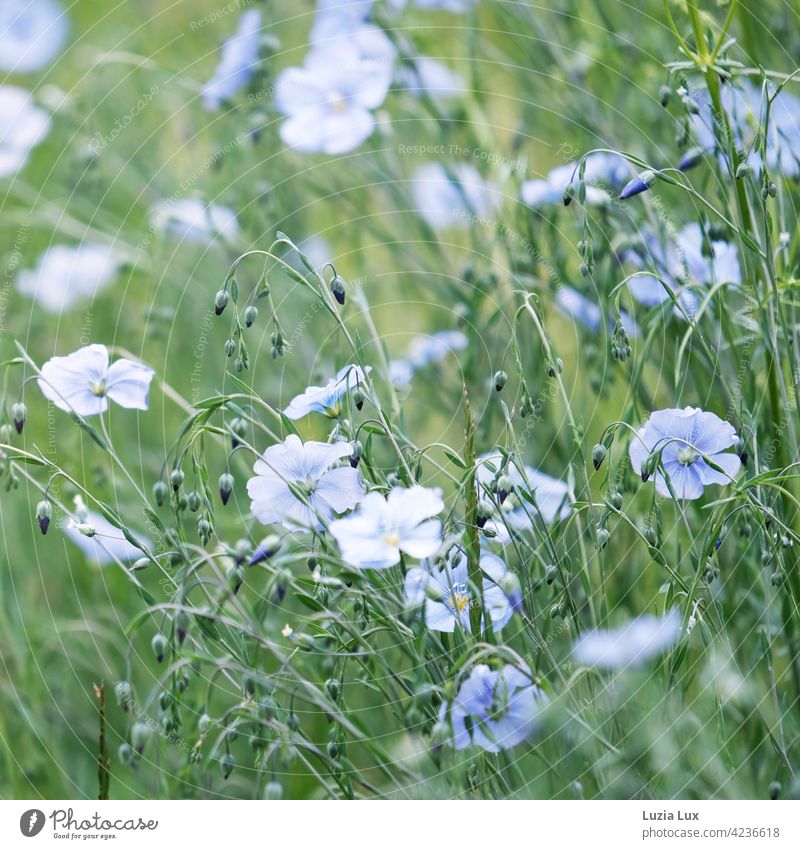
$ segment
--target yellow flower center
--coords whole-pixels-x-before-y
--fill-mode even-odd
[[[327,96],[327,103],[334,111],[340,113],[346,111],[348,106],[347,99],[338,92],[332,91]]]
[[[384,542],[390,546],[394,548],[398,548],[400,540],[399,535],[395,532],[389,532],[384,537]]]

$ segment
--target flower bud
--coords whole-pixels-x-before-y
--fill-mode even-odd
[[[353,393],[353,401],[355,406],[358,411],[361,411],[363,407],[365,398],[363,391],[357,387]]]
[[[326,688],[332,700],[337,701],[341,693],[341,683],[337,679],[331,678],[326,681]]]
[[[189,616],[185,611],[180,610],[176,613],[174,621],[176,634],[179,645],[182,645],[186,638],[189,622]]]
[[[153,485],[153,495],[157,506],[160,507],[164,504],[168,494],[168,490],[167,485],[162,481],[160,480]]]
[[[187,500],[188,508],[193,512],[197,512],[202,504],[201,499],[199,493],[194,490],[189,493]]]
[[[118,749],[118,758],[123,765],[127,765],[130,764],[133,758],[134,754],[133,750],[130,745],[126,743],[122,743]]]
[[[226,472],[221,475],[219,479],[219,490],[220,496],[223,506],[227,505],[233,489],[234,483],[234,479],[232,475]]]
[[[609,501],[613,508],[617,510],[621,509],[623,503],[623,499],[622,495],[619,491],[615,491],[609,496]]]
[[[483,501],[480,501],[477,507],[477,512],[476,523],[478,528],[483,529],[492,514],[492,509],[490,505]]]
[[[502,475],[497,479],[496,492],[500,505],[505,501],[513,487],[510,478],[506,475]]]
[[[651,186],[655,178],[655,174],[651,171],[645,171],[628,182],[623,188],[619,196],[619,200],[625,200],[647,191]]]
[[[611,535],[609,531],[605,528],[597,528],[597,545],[598,549],[602,549],[606,547],[610,539]]]
[[[782,786],[780,782],[776,781],[772,781],[769,786],[769,795],[771,800],[775,800],[779,797],[782,790]]]
[[[593,448],[592,453],[592,459],[595,470],[599,470],[606,456],[607,452],[606,448],[601,443],[597,443]]]
[[[554,564],[549,564],[546,569],[545,576],[546,583],[549,585],[553,584],[557,577],[557,568]]]
[[[222,314],[229,301],[229,295],[227,291],[223,289],[218,291],[215,296],[214,304],[215,308],[215,314],[218,316]]]
[[[235,352],[236,348],[236,344],[233,338],[228,338],[224,345],[224,350],[227,357],[231,358]]]
[[[672,92],[670,86],[665,84],[660,87],[659,92],[659,100],[663,108],[667,106],[671,97]]]
[[[162,663],[167,650],[168,644],[167,638],[162,633],[156,633],[151,641],[151,646],[158,663]]]
[[[573,199],[576,191],[574,183],[570,182],[565,189],[564,194],[562,199],[565,207],[569,206]]]
[[[239,564],[233,563],[227,568],[226,578],[231,591],[234,595],[237,594],[244,580],[244,568]]]
[[[259,715],[265,720],[270,720],[274,718],[277,712],[277,704],[274,698],[271,694],[267,694],[262,696],[259,702]]]
[[[145,746],[151,735],[151,728],[147,723],[141,722],[137,722],[133,727],[131,731],[131,742],[135,751],[140,755],[143,751]]]
[[[52,508],[50,502],[47,500],[42,500],[37,504],[36,511],[36,515],[42,535],[46,534],[49,526],[52,513]]]
[[[230,752],[226,752],[220,760],[220,763],[224,779],[227,780],[233,771],[236,765],[236,761],[234,756]]]
[[[202,517],[198,520],[197,527],[197,531],[199,536],[204,543],[207,543],[210,539],[213,533],[213,527],[206,517]]]
[[[172,696],[168,691],[164,690],[159,695],[159,705],[162,711],[166,711],[172,703]]]
[[[363,444],[359,441],[355,441],[353,444],[353,450],[350,456],[349,461],[352,468],[357,468],[360,462],[361,457],[363,452]]]
[[[118,681],[115,685],[114,690],[118,705],[125,711],[127,712],[132,699],[132,689],[131,684],[127,681]]]
[[[231,422],[230,427],[232,433],[231,438],[231,446],[232,450],[238,447],[246,436],[247,432],[247,422],[242,418],[237,417]]]
[[[170,476],[170,480],[173,491],[177,492],[180,488],[184,480],[184,472],[180,469],[176,468],[171,472]]]
[[[641,476],[642,482],[646,482],[654,472],[658,458],[656,454],[651,454],[642,461],[641,468]]]
[[[247,564],[252,566],[271,558],[277,554],[281,547],[282,541],[280,537],[275,534],[271,534],[262,540],[256,547]]]
[[[507,382],[508,376],[506,372],[501,370],[496,372],[494,376],[494,382],[495,388],[497,392],[501,392]]]
[[[249,328],[254,324],[258,316],[258,312],[257,308],[253,305],[249,305],[244,311],[244,318],[246,327]]]
[[[283,799],[283,787],[278,781],[270,781],[265,785],[263,793],[263,799],[266,801],[275,801]]]
[[[211,722],[209,715],[207,713],[203,713],[200,717],[198,721],[198,729],[201,734],[205,734],[207,732]]]
[[[27,412],[26,407],[23,403],[19,402],[13,405],[11,409],[11,414],[17,433],[21,434],[23,430]]]
[[[344,305],[346,296],[346,292],[344,280],[337,274],[333,279],[330,285],[331,291],[339,305]]]

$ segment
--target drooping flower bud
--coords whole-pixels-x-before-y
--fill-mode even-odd
[[[331,291],[337,301],[340,305],[344,305],[346,297],[346,292],[344,280],[337,274],[333,279],[330,285]]]
[[[268,781],[264,788],[263,797],[264,801],[277,801],[283,799],[283,787],[278,781]]]
[[[247,564],[252,566],[271,558],[280,550],[282,542],[281,538],[275,534],[271,534],[262,540],[255,548]]]
[[[182,470],[177,468],[171,472],[170,477],[171,486],[176,493],[179,490],[184,480],[184,474]]]
[[[116,683],[114,689],[118,705],[126,712],[127,712],[132,701],[132,689],[131,684],[127,681],[122,680]]]
[[[168,494],[168,489],[165,483],[159,480],[153,485],[153,495],[156,503],[160,508],[164,504]]]
[[[359,388],[356,388],[353,393],[353,401],[355,406],[358,411],[361,411],[363,407],[365,398],[363,391]]]
[[[692,169],[702,162],[704,154],[702,148],[694,147],[685,152],[679,161],[678,168],[681,172],[684,172]]]
[[[625,200],[647,191],[651,188],[655,178],[653,171],[644,171],[639,175],[630,180],[623,188],[619,196],[619,200]]]
[[[36,511],[36,515],[42,535],[46,534],[49,526],[52,513],[52,508],[50,502],[47,500],[42,500],[37,504]]]
[[[227,505],[233,490],[234,484],[234,478],[230,473],[226,472],[221,475],[219,479],[219,490],[220,496],[223,506]]]
[[[352,468],[357,468],[360,462],[361,457],[363,452],[363,444],[359,441],[355,441],[353,444],[353,450],[350,456],[349,461]]]
[[[131,763],[134,753],[130,745],[126,743],[122,743],[118,749],[118,758],[123,765],[127,765]]]
[[[602,549],[606,547],[611,537],[611,533],[605,528],[597,528],[597,545],[598,549]]]
[[[162,633],[156,633],[151,641],[151,645],[154,655],[159,663],[163,662],[167,650],[168,644],[167,638]]]
[[[669,85],[665,85],[660,86],[659,93],[659,100],[662,106],[665,107],[667,106],[671,97],[672,91]]]
[[[11,414],[17,433],[21,434],[23,430],[26,418],[27,410],[25,404],[18,402],[11,407]]]
[[[606,447],[599,443],[593,447],[592,454],[593,463],[595,470],[599,470],[599,469],[603,462],[607,453]]]
[[[227,780],[233,771],[236,765],[236,761],[234,756],[230,752],[226,752],[220,760],[220,763],[224,779]]]
[[[497,392],[501,392],[508,380],[508,376],[506,372],[501,370],[496,372],[494,376],[494,382],[495,388]]]
[[[497,479],[496,492],[499,503],[503,504],[508,496],[512,488],[512,484],[510,478],[506,475],[502,475]]]
[[[244,311],[244,318],[246,327],[249,328],[254,324],[258,316],[258,312],[257,308],[253,305],[249,305]]]
[[[189,493],[187,500],[188,506],[191,512],[197,512],[201,505],[201,499],[199,493],[195,490]]]
[[[476,524],[478,528],[483,529],[492,514],[492,510],[491,506],[483,501],[478,503],[477,512]]]
[[[224,289],[218,291],[215,296],[214,304],[215,306],[215,314],[218,316],[222,314],[228,303],[230,298],[229,293]]]
[[[547,585],[552,585],[556,579],[557,575],[557,567],[553,564],[551,564],[546,567],[545,578]]]
[[[133,727],[131,731],[131,742],[135,751],[140,755],[143,751],[145,746],[151,735],[151,728],[147,723],[141,722],[137,722]]]

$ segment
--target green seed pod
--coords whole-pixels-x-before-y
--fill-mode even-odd
[[[250,329],[257,319],[258,315],[258,309],[253,305],[249,305],[244,311],[244,318],[246,327]]]
[[[496,372],[494,376],[494,382],[495,388],[497,392],[501,392],[508,380],[508,376],[506,372],[501,370]]]
[[[331,678],[326,681],[326,688],[332,700],[337,701],[341,693],[341,683],[337,679]]]
[[[611,533],[605,528],[598,528],[597,533],[597,545],[598,549],[602,549],[606,547],[611,537]]]
[[[199,493],[194,490],[188,494],[188,506],[191,512],[196,512],[200,509],[201,503],[201,499]]]
[[[170,481],[173,491],[177,492],[183,484],[184,478],[184,474],[182,470],[178,468],[173,469],[170,475]]]
[[[555,565],[551,564],[547,566],[545,574],[545,580],[548,585],[552,585],[556,579],[558,575],[557,567]]]

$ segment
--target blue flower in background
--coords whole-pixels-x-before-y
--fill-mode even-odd
[[[223,102],[229,100],[248,83],[258,63],[260,38],[261,14],[259,10],[252,9],[243,13],[240,19],[236,34],[224,43],[221,49],[221,58],[215,73],[203,89],[203,103],[205,108],[212,111],[220,108]]]
[[[466,335],[460,330],[450,330],[437,332],[430,335],[419,336],[412,341],[408,349],[407,359],[414,368],[420,368],[440,361],[446,358],[449,354],[466,349],[468,342]]]
[[[662,463],[677,498],[693,501],[701,496],[707,484],[731,484],[740,471],[741,461],[737,455],[726,451],[737,442],[737,434],[732,425],[710,412],[706,412],[698,408],[687,407],[683,409],[667,409],[652,413],[645,425],[641,427],[631,441],[629,451],[632,468],[641,475],[644,463],[650,455],[660,452]],[[671,497],[664,475],[660,469],[651,475],[659,495]],[[712,469],[703,455],[723,470]]]
[[[144,553],[129,541],[120,529],[113,525],[99,513],[86,509],[80,499],[75,499],[79,506],[76,511],[78,515],[77,519],[70,518],[62,524],[63,531],[70,541],[80,549],[86,558],[97,565],[107,565],[118,561],[123,563],[140,558]],[[143,537],[139,537],[144,545],[149,545],[150,541]]]
[[[423,93],[435,100],[443,100],[464,94],[468,88],[462,77],[438,60],[424,56],[419,56],[408,65],[403,66],[399,71],[398,80],[411,93],[418,96]]]
[[[609,669],[624,669],[642,665],[676,643],[681,633],[681,617],[679,611],[674,608],[661,618],[648,615],[639,616],[620,628],[586,632],[576,642],[573,649],[573,657],[577,663]]]
[[[16,174],[25,164],[32,149],[46,137],[50,128],[50,117],[45,110],[35,105],[32,96],[24,89],[14,86],[0,85],[0,179]]]
[[[617,154],[597,152],[588,155],[585,159],[584,180],[586,187],[586,203],[592,205],[607,203],[611,196],[597,183],[604,183],[616,188],[630,172],[626,159]],[[533,208],[555,204],[562,204],[567,187],[572,183],[577,186],[579,174],[578,162],[571,162],[552,169],[545,178],[526,181],[521,188],[522,201]]]
[[[473,217],[479,219],[488,215],[497,207],[501,199],[501,194],[494,186],[486,182],[475,168],[464,163],[458,163],[448,169],[439,163],[430,163],[417,168],[412,177],[412,190],[416,212],[434,229],[460,228],[465,229],[471,225]]]
[[[53,245],[41,254],[34,269],[23,270],[17,276],[16,287],[19,292],[33,299],[41,308],[50,313],[59,314],[94,297],[114,280],[121,264],[120,259],[110,247],[88,242],[75,245]]]
[[[538,730],[540,713],[548,701],[546,694],[532,682],[529,672],[507,663],[500,671],[494,671],[483,663],[474,667],[469,677],[462,684],[451,705],[443,703],[440,710],[440,720],[449,717],[453,732],[451,745],[460,750],[474,744],[490,753],[513,747],[527,740]]]
[[[330,46],[313,48],[307,55],[303,67],[292,67],[281,72],[276,81],[276,109],[287,118],[280,127],[281,139],[290,147],[303,152],[322,152],[332,156],[354,150],[371,135],[375,128],[375,118],[371,112],[382,104],[388,91],[392,76],[392,62],[365,58],[357,44],[346,39],[333,42]]]
[[[310,36],[311,44],[316,45],[329,39],[345,35],[350,35],[365,25],[373,4],[373,0],[318,0],[316,13]]]
[[[295,420],[302,418],[312,412],[319,412],[332,417],[338,416],[340,412],[340,403],[343,397],[365,381],[365,373],[358,365],[348,365],[339,370],[336,376],[326,383],[324,387],[309,386],[304,392],[293,399],[283,412],[289,418]],[[368,366],[367,373],[372,370]]]
[[[457,623],[466,630],[470,631],[470,608],[473,602],[473,593],[469,584],[466,555],[461,548],[443,564],[427,560],[407,572],[404,587],[406,602],[411,608],[423,605],[426,625],[429,629],[445,632],[454,632]],[[501,630],[511,618],[513,613],[512,605],[500,584],[508,570],[504,562],[494,554],[484,551],[479,559],[483,578],[482,591],[484,610],[488,611],[494,630]]]
[[[51,63],[63,51],[69,30],[69,19],[60,4],[54,0],[3,0],[0,4],[0,69],[16,73],[27,73],[40,70]]]
[[[289,530],[306,529],[323,529],[322,521],[329,521],[335,514],[344,512],[356,506],[363,498],[365,493],[359,472],[348,465],[331,468],[337,461],[352,454],[353,446],[348,442],[326,443],[311,441],[303,443],[298,436],[291,433],[284,442],[267,448],[253,466],[254,476],[247,481],[247,490],[251,500],[251,510],[256,519],[263,524],[281,524]]]
[[[563,313],[577,321],[593,333],[597,333],[603,325],[603,313],[599,305],[570,286],[562,285],[556,293],[556,303]],[[620,319],[623,327],[630,338],[635,338],[638,334],[638,328],[634,320],[625,311],[620,310]],[[613,330],[613,322],[609,319],[608,326]]]
[[[478,0],[413,0],[414,5],[422,9],[429,10],[436,10],[445,11],[458,14],[468,11],[477,4]]]
[[[155,204],[150,211],[151,223],[156,230],[167,232],[177,239],[195,244],[210,245],[218,238],[229,244],[233,243],[239,234],[239,225],[235,212],[229,208],[213,204],[206,204],[202,199],[195,197],[171,199]]]

